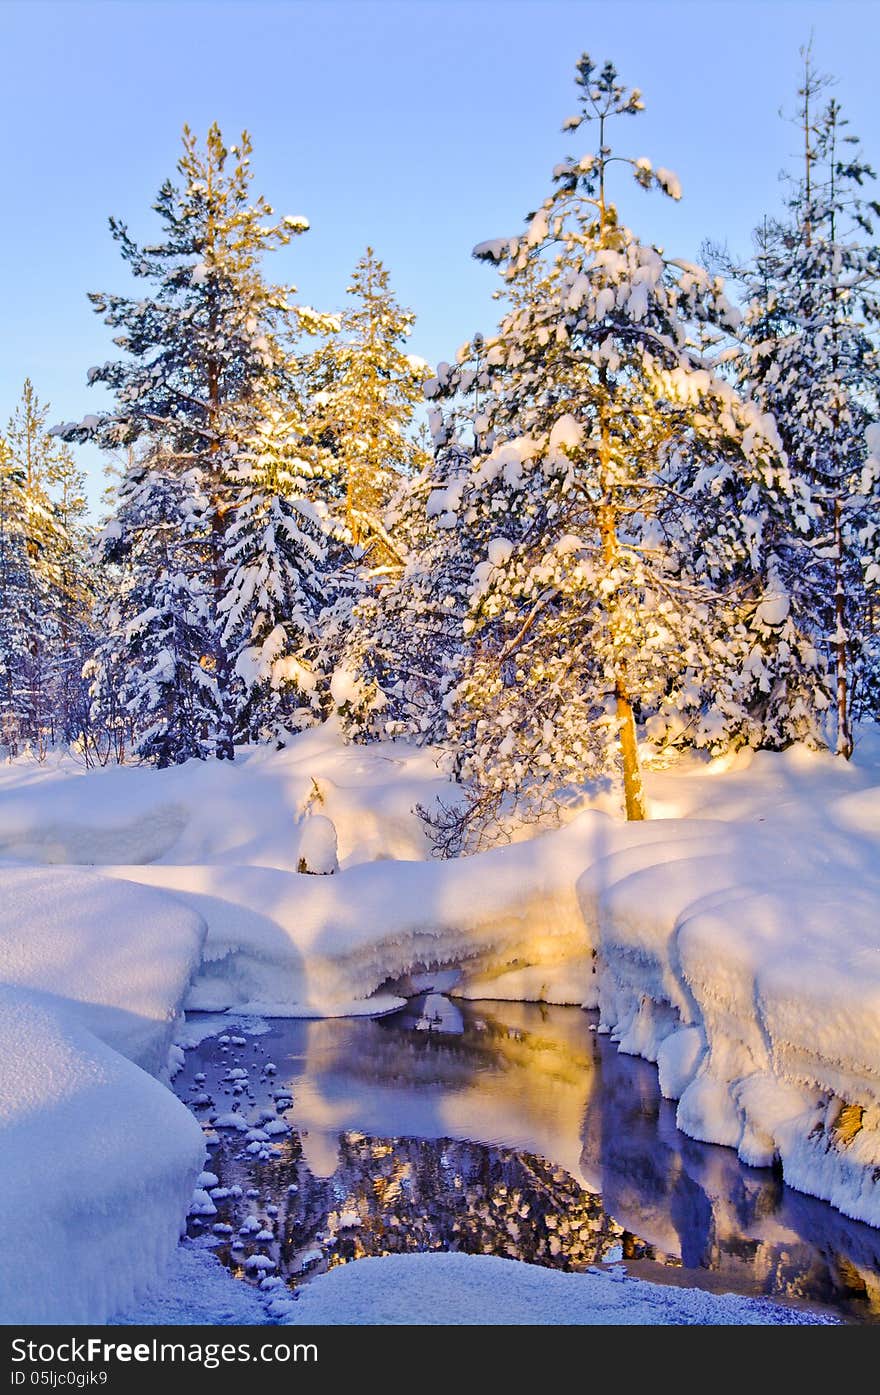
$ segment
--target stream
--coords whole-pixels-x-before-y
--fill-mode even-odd
[[[653,1281],[770,1297],[829,1310],[851,1322],[880,1322],[880,1231],[847,1219],[824,1203],[789,1190],[773,1170],[744,1167],[732,1150],[693,1142],[675,1128],[675,1103],[661,1099],[653,1065],[622,1054],[596,1031],[596,1015],[579,1009],[517,1003],[464,1003],[429,994],[390,1017],[310,1021],[187,1015],[188,1051],[173,1087],[202,1122],[209,1150],[202,1212],[189,1217],[190,1240],[212,1248],[236,1275],[251,1282],[276,1274],[292,1287],[337,1264],[365,1256],[429,1249],[498,1255],[567,1270],[624,1265],[628,1273]]]

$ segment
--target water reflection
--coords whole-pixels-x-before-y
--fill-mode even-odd
[[[674,1106],[660,1099],[652,1066],[617,1054],[580,1010],[500,1003],[455,1004],[452,1012],[436,1001],[412,1004],[405,1015],[376,1021],[274,1022],[262,1036],[231,1026],[190,1051],[176,1088],[195,1108],[212,1143],[210,1168],[220,1181],[212,1191],[216,1214],[191,1217],[190,1230],[242,1274],[279,1273],[290,1282],[359,1256],[433,1248],[499,1254],[569,1270],[623,1257],[648,1278],[686,1268],[688,1282],[827,1304],[864,1322],[880,1314],[880,1232],[841,1217],[825,1205],[789,1191],[771,1171],[744,1168],[729,1150],[694,1143],[674,1129]]]
[[[624,1227],[637,1231],[661,1262],[709,1272],[739,1291],[827,1304],[863,1321],[880,1318],[880,1231],[848,1219],[825,1204],[788,1189],[773,1170],[743,1167],[731,1150],[693,1142],[675,1128],[675,1105],[659,1097],[655,1071],[648,1063],[619,1055],[603,1041],[600,1048],[601,1090],[584,1117],[582,1167],[584,1175],[602,1192],[604,1204]]]

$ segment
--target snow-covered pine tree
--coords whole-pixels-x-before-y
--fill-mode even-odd
[[[339,334],[330,338],[309,364],[311,394],[311,434],[328,452],[328,500],[330,507],[325,571],[327,598],[321,618],[317,662],[327,681],[323,687],[323,711],[338,713],[350,731],[363,734],[369,727],[377,692],[371,676],[358,675],[363,656],[372,675],[373,668],[364,639],[385,613],[384,593],[390,578],[399,578],[407,558],[407,540],[396,534],[399,501],[413,478],[426,466],[428,455],[413,425],[428,365],[405,349],[415,316],[400,307],[390,285],[389,273],[370,247],[357,264],[348,292],[353,301],[341,316]]]
[[[880,571],[880,473],[868,443],[869,428],[880,419],[880,366],[875,335],[880,319],[880,254],[871,241],[871,219],[880,213],[880,205],[864,197],[863,188],[875,175],[859,154],[837,102],[819,103],[826,80],[817,75],[807,50],[798,117],[804,140],[804,170],[792,189],[786,218],[766,222],[756,235],[757,255],[746,281],[751,303],[745,322],[746,357],[741,373],[755,397],[778,421],[793,480],[807,499],[808,530],[781,566],[781,591],[812,620],[813,636],[827,670],[823,687],[833,687],[837,751],[847,758],[853,752],[852,716],[876,715],[876,586]]]
[[[446,402],[444,413],[434,406],[427,413],[435,450],[418,472],[401,477],[384,514],[385,533],[392,541],[398,561],[379,588],[364,587],[346,629],[338,663],[335,708],[348,734],[359,738],[404,735],[419,742],[441,742],[446,736],[446,700],[455,683],[462,647],[462,625],[469,605],[469,580],[489,540],[475,527],[464,533],[454,512],[480,442],[474,440],[473,423],[479,411],[481,337],[477,335],[459,351],[457,370],[458,393]],[[454,370],[442,362],[422,386],[425,393],[432,396]]]
[[[206,648],[192,657],[197,670],[188,676],[193,693],[201,689],[209,669],[217,702],[215,751],[232,759],[237,701],[231,664],[222,639],[225,618],[221,608],[228,588],[227,535],[234,499],[230,482],[238,455],[253,435],[255,404],[284,395],[291,366],[288,339],[291,330],[326,333],[333,323],[310,308],[291,304],[292,288],[268,284],[261,271],[262,257],[309,227],[304,217],[277,217],[265,198],[251,196],[250,137],[244,132],[238,144],[227,149],[217,124],[211,126],[203,149],[189,128],[184,128],[179,186],[166,180],[154,205],[163,225],[163,240],[140,246],[123,223],[111,219],[111,230],[133,275],[153,284],[154,294],[141,298],[93,293],[93,307],[116,332],[115,341],[127,355],[90,370],[89,381],[106,384],[116,396],[116,408],[58,428],[65,440],[92,440],[109,449],[146,439],[162,443],[165,476],[169,471],[195,490],[191,505],[181,505],[187,518],[200,517],[202,532],[189,534],[190,555],[198,561],[198,622],[192,632],[202,634]],[[143,672],[149,706],[152,680],[148,669]],[[192,753],[188,738],[178,753],[182,760]]]
[[[384,527],[383,514],[400,478],[417,473],[427,462],[412,428],[416,405],[423,400],[422,383],[429,372],[426,362],[406,352],[405,346],[415,320],[413,313],[400,307],[390,286],[389,272],[370,246],[356,266],[348,292],[354,302],[342,313],[339,333],[331,338],[317,357],[313,372],[322,389],[316,395],[314,433],[331,451],[344,496],[344,522],[352,542],[373,572],[394,571],[402,561]]]
[[[238,453],[233,477],[237,504],[227,535],[228,588],[219,608],[224,619],[223,643],[230,654],[242,693],[237,730],[238,740],[264,740],[312,723],[318,713],[319,695],[315,653],[320,612],[325,599],[326,512],[316,500],[316,480],[322,472],[323,452],[307,439],[302,413],[268,406],[258,416],[254,435]]]
[[[56,557],[61,540],[48,489],[59,457],[59,448],[46,429],[48,405],[41,402],[30,379],[26,379],[7,428],[7,441],[22,484],[23,515],[21,522],[31,583],[29,658],[27,673],[29,724],[27,735],[33,750],[41,753],[55,741],[56,694],[53,689],[53,678],[59,638],[54,604],[57,580]]]
[[[58,734],[66,745],[73,743],[84,750],[89,724],[88,686],[83,676],[83,668],[91,652],[93,636],[91,626],[93,588],[88,559],[92,531],[86,523],[87,506],[84,472],[79,468],[69,447],[61,444],[53,453],[47,473],[52,515],[49,567],[49,603],[53,622],[54,640],[52,655],[52,691]]]
[[[26,510],[24,524],[28,552],[38,576],[48,581],[52,564],[55,523],[49,492],[54,470],[60,457],[59,448],[46,427],[49,409],[48,404],[41,402],[30,379],[26,378],[17,404],[9,421],[7,439],[14,460],[23,478]]]
[[[26,524],[28,515],[26,473],[14,456],[7,441],[0,436],[0,746],[10,757],[19,754],[34,737],[34,724],[32,670],[34,637],[39,634],[43,616],[28,550]]]
[[[769,501],[790,490],[774,424],[723,380],[693,326],[731,327],[738,320],[717,277],[638,241],[609,200],[608,177],[613,165],[628,166],[639,185],[679,198],[676,175],[646,160],[613,155],[607,141],[610,121],[642,110],[641,94],[622,87],[610,63],[599,70],[585,54],[576,69],[581,108],[564,129],[592,123],[597,132],[593,153],[557,165],[554,190],[533,215],[523,235],[482,244],[475,254],[501,266],[508,308],[499,329],[485,344],[482,401],[472,427],[481,449],[451,510],[462,532],[487,530],[490,538],[472,578],[465,669],[452,704],[450,734],[461,753],[460,778],[471,783],[483,817],[509,797],[531,810],[565,787],[608,772],[622,772],[626,813],[631,820],[644,817],[635,715],[663,711],[698,725],[712,689],[725,680],[731,657],[724,641],[734,599],[729,586],[744,558],[761,553]],[[440,398],[459,389],[461,372],[453,368],[434,389]]]

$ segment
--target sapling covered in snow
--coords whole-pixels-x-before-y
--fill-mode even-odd
[[[316,875],[329,875],[339,871],[337,837],[336,830],[331,820],[324,815],[313,813],[304,819],[300,832],[297,870],[301,873]]]
[[[685,726],[706,739],[723,739],[708,703],[736,660],[725,639],[738,614],[737,568],[761,558],[768,502],[791,491],[774,423],[724,381],[711,356],[712,331],[724,332],[738,319],[719,280],[640,241],[620,221],[607,184],[614,166],[628,167],[639,185],[679,197],[676,177],[645,159],[612,156],[606,132],[612,119],[641,111],[641,96],[621,86],[611,64],[599,69],[584,55],[576,73],[582,110],[566,127],[594,126],[595,152],[557,165],[554,190],[530,218],[523,235],[480,245],[475,254],[500,266],[508,308],[498,330],[485,343],[479,406],[472,419],[473,459],[447,511],[461,539],[481,537],[480,559],[471,577],[464,671],[450,702],[450,734],[461,752],[460,777],[472,785],[482,818],[513,794],[521,810],[539,810],[563,788],[597,774],[621,773],[627,817],[644,818],[636,729],[637,715],[650,716],[674,736]],[[442,399],[469,385],[459,367],[438,376],[432,392]],[[721,725],[732,727],[738,714],[725,713]]]

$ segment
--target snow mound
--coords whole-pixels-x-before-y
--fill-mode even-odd
[[[358,1325],[650,1325],[813,1324],[827,1320],[765,1301],[648,1283],[617,1273],[568,1273],[492,1256],[479,1256],[457,1253],[422,1253],[363,1259],[331,1269],[300,1289],[287,1321],[292,1324]]]
[[[68,1011],[110,1046],[155,1075],[164,1069],[183,998],[200,960],[205,928],[199,916],[152,888],[111,881],[94,873],[70,869],[0,868],[0,981],[67,1000]]]
[[[164,1075],[184,996],[200,956],[205,927],[197,915],[159,892],[73,869],[0,868],[0,1228],[11,1257],[0,1280],[0,1320],[7,1322],[98,1322],[157,1279],[174,1249],[205,1153],[201,1129],[186,1109],[153,1075]]]
[[[414,807],[430,803],[447,782],[439,775],[434,754],[389,742],[375,748],[347,746],[333,721],[300,735],[281,753],[258,747],[238,752],[235,762],[193,761],[163,770],[134,765],[87,771],[60,757],[43,765],[21,761],[0,768],[0,858],[46,865],[81,865],[239,862],[296,871],[300,855],[300,843],[310,815],[326,817],[335,823],[340,864],[349,865],[378,858],[425,859],[431,850]]]
[[[94,1036],[78,1021],[69,1020],[59,1002],[0,984],[0,1151],[4,1181],[0,1193],[0,1228],[8,1260],[0,1272],[0,1321],[7,1323],[96,1323],[158,1282],[174,1249],[205,1151],[200,1127],[187,1110],[164,1086]]]

